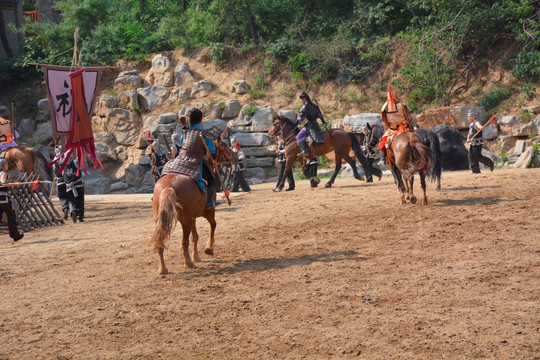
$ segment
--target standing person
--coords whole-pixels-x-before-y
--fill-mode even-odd
[[[7,192],[7,187],[5,186],[7,181],[7,177],[8,163],[6,159],[0,156],[0,220],[2,217],[3,213],[5,213],[7,217],[8,226],[9,234],[13,241],[17,241],[23,238],[24,234],[19,233],[17,226],[17,220],[13,205],[13,200]]]
[[[295,184],[294,177],[292,171],[289,172],[285,175],[286,157],[285,156],[285,144],[282,136],[277,137],[279,141],[278,143],[278,147],[276,151],[278,155],[277,157],[278,173],[278,179],[275,190],[273,189],[274,192],[278,192],[283,190],[284,184],[283,177],[286,176],[287,181],[289,186],[285,191],[293,191],[295,188]]]
[[[482,135],[483,137],[482,131],[485,126],[486,125],[482,126],[476,117],[477,117],[476,112],[469,110],[468,115],[468,119],[471,123],[469,126],[469,130],[467,138],[466,143],[470,143],[469,156],[470,163],[470,167],[473,173],[480,173],[479,161],[480,162],[491,169],[492,172],[494,168],[494,164],[492,160],[482,155],[483,142]]]
[[[370,168],[373,175],[379,177],[379,182],[382,177],[382,171],[378,168],[373,166],[374,161],[376,157],[378,139],[380,139],[382,135],[383,131],[382,127],[376,125],[372,127],[367,122],[362,128],[362,132],[364,136],[363,141],[363,146],[362,146]]]
[[[231,147],[233,152],[236,153],[238,163],[233,169],[232,187],[231,192],[239,192],[239,187],[241,187],[244,192],[250,192],[251,190],[244,176],[245,164],[246,162],[245,155],[237,139],[233,136],[231,139]]]
[[[180,141],[182,145],[179,155],[174,159],[166,163],[163,169],[163,174],[173,174],[175,173],[188,175],[196,182],[203,193],[206,191],[207,196],[206,209],[215,207],[215,182],[213,173],[216,166],[209,162],[210,158],[207,153],[206,148],[209,150],[211,158],[214,163],[215,147],[213,140],[217,139],[221,134],[220,128],[215,126],[208,130],[204,130],[201,125],[203,114],[199,109],[195,108],[190,111],[189,120],[192,127],[188,129],[184,128],[182,137]],[[202,135],[207,147],[202,142],[200,135]]]
[[[77,174],[78,168],[77,160],[72,155],[69,160],[62,173],[65,183],[70,215],[74,223],[78,222],[84,222],[84,183],[82,179],[81,174]]]
[[[162,171],[164,167],[167,162],[167,155],[162,145],[158,140],[153,138],[148,131],[147,135],[147,140],[150,144],[150,154],[152,167],[152,171],[154,180],[154,185],[163,175]]]
[[[379,143],[379,149],[382,150],[389,148],[392,139],[396,134],[413,131],[413,121],[410,107],[400,101],[393,86],[388,86],[387,99],[381,110],[381,118],[385,128],[385,132]]]
[[[54,165],[54,169],[55,175],[57,179],[56,184],[57,182],[57,195],[62,208],[62,211],[64,215],[64,220],[67,220],[70,214],[69,207],[68,198],[66,189],[66,185],[63,174],[60,171],[60,167],[64,160],[58,160]],[[58,145],[55,149],[55,158],[58,158],[62,154],[63,150],[62,145]]]

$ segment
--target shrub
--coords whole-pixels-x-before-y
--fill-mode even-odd
[[[512,89],[504,89],[499,87],[495,87],[488,93],[478,101],[477,105],[483,107],[487,111],[497,106],[501,102],[509,97],[512,93]]]
[[[243,110],[245,114],[249,116],[253,116],[254,114],[258,109],[258,107],[257,106],[253,104],[248,104],[250,105],[245,106]]]
[[[248,93],[252,98],[257,99],[264,97],[266,93],[266,86],[265,82],[264,77],[261,73],[256,73],[253,78],[253,86],[249,91],[248,89]]]

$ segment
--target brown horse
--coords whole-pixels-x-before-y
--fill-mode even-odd
[[[22,173],[25,173],[29,175],[34,172],[35,166],[38,159],[48,180],[52,180],[52,173],[49,167],[45,158],[41,153],[36,151],[32,148],[27,147],[23,146],[17,146],[8,149],[3,156],[8,162],[8,170],[16,168]]]
[[[331,178],[324,186],[328,188],[332,186],[341,168],[342,158],[349,163],[356,179],[363,180],[358,173],[355,160],[349,155],[352,148],[356,157],[360,162],[363,169],[366,175],[366,182],[373,182],[372,173],[367,161],[354,134],[338,129],[333,129],[323,132],[325,142],[321,144],[315,144],[310,147],[308,159],[324,155],[334,150],[335,158],[335,170]],[[298,132],[297,127],[289,120],[278,115],[272,126],[267,133],[270,138],[282,135],[285,142],[285,155],[286,159],[285,172],[290,172],[295,162],[305,159],[296,155],[300,152],[295,136]],[[285,175],[282,181],[285,181]]]
[[[204,253],[208,255],[213,255],[214,234],[216,226],[215,215],[215,207],[205,209],[206,201],[206,193],[202,193],[195,181],[189,176],[181,174],[167,174],[160,178],[155,185],[153,196],[153,210],[156,227],[150,241],[159,258],[159,274],[168,274],[164,260],[163,253],[177,220],[181,223],[183,235],[182,240],[182,247],[186,268],[195,268],[194,262],[201,261],[197,248],[198,240],[198,235],[196,227],[196,218],[201,216],[207,219],[210,225],[210,234]],[[218,139],[216,149],[216,159],[234,159],[233,152],[224,141]],[[191,258],[189,254],[189,235],[194,246]]]
[[[413,192],[414,173],[418,172],[420,176],[422,191],[423,189],[423,197],[422,204],[427,206],[428,202],[426,192],[426,183],[425,178],[428,173],[430,167],[434,161],[434,153],[429,147],[423,144],[419,136],[412,132],[406,132],[395,136],[391,143],[389,150],[387,154],[392,173],[397,184],[400,195],[401,204],[405,204],[408,199],[413,205],[418,201]]]

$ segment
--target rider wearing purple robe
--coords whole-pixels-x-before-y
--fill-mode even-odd
[[[324,137],[317,122],[319,117],[326,128],[326,123],[322,114],[318,106],[312,102],[308,94],[304,90],[299,97],[302,101],[303,105],[300,111],[300,115],[297,118],[299,125],[307,119],[305,126],[300,131],[296,137],[301,152],[297,156],[308,156],[309,152],[307,142],[307,136],[310,136],[314,144],[324,143]],[[318,161],[316,156],[308,161],[307,166],[307,174],[310,179],[312,187],[316,187],[320,181],[317,177],[317,173]]]
[[[15,140],[19,137],[18,133],[14,128],[13,123],[6,119],[0,117],[0,153],[9,149],[10,148],[18,146]]]

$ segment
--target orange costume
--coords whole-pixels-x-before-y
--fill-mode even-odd
[[[0,152],[8,149],[19,145],[14,140],[19,136],[15,130],[12,122],[4,118],[0,117]]]
[[[412,131],[413,127],[412,122],[411,110],[408,105],[402,103],[395,94],[395,90],[389,85],[387,96],[388,100],[383,106],[381,110],[381,117],[386,130],[379,144],[379,149],[384,151],[390,136],[390,140],[396,134]]]

